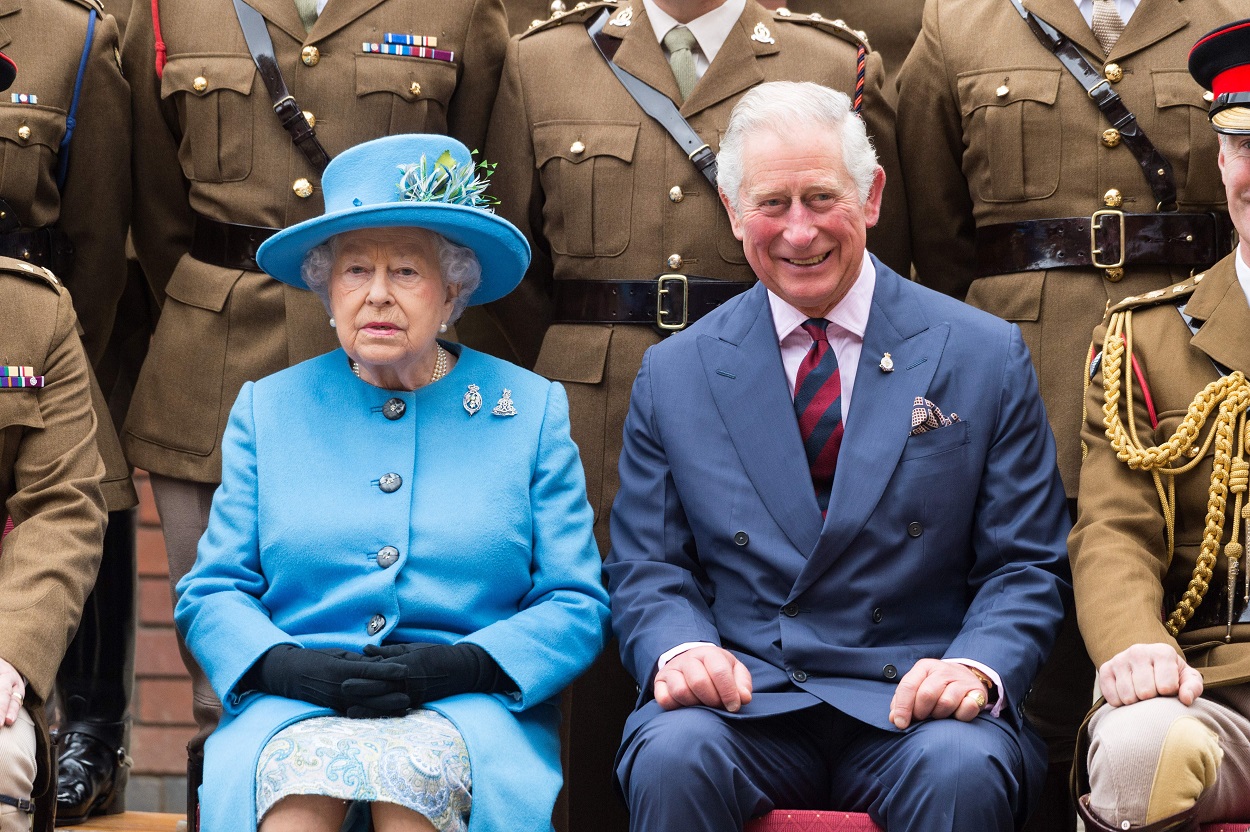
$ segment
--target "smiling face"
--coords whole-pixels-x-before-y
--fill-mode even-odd
[[[850,289],[858,275],[865,252],[866,229],[876,225],[885,178],[882,168],[876,167],[868,199],[862,206],[852,178],[843,161],[840,138],[833,132],[783,134],[767,131],[746,137],[742,149],[742,177],[736,213],[722,194],[735,236],[743,243],[745,255],[757,277],[775,294],[810,317],[823,317]]]
[[[412,228],[380,228],[344,232],[336,238],[328,290],[330,310],[336,322],[336,333],[345,352],[358,363],[362,379],[388,389],[414,389],[429,381],[436,357],[436,338],[440,325],[451,318],[457,287],[443,285],[436,238],[433,232]]]
[[[1246,246],[1250,240],[1250,136],[1242,135],[1221,136],[1220,150],[1218,161],[1226,191],[1229,212],[1241,240],[1243,259],[1250,263]]]

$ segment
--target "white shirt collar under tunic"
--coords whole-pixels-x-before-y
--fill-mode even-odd
[[[1248,303],[1250,303],[1250,263],[1247,262],[1247,258],[1250,258],[1250,252],[1245,242],[1240,242],[1237,251],[1237,256],[1235,260],[1236,274],[1240,285],[1247,298]]]
[[[1141,0],[1115,0],[1117,11],[1124,22],[1127,25]],[[1088,25],[1092,27],[1093,5],[1093,0],[1074,0],[1080,12]]]
[[[694,36],[699,46],[696,56],[696,76],[701,77],[715,58],[745,9],[746,0],[727,0],[722,5],[685,24]],[[643,0],[643,4],[657,40],[661,45],[666,34],[673,28],[682,24],[658,7],[655,0]]]

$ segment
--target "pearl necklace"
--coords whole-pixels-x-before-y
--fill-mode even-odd
[[[438,381],[447,375],[449,360],[447,351],[442,348],[441,344],[436,344],[436,357],[434,369],[429,383],[431,384]],[[357,377],[362,379],[358,363],[354,360],[350,360],[350,366],[352,371]]]

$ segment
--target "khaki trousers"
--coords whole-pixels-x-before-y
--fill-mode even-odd
[[[1116,708],[1104,704],[1090,721],[1089,774],[1092,810],[1109,825],[1135,827],[1158,821],[1188,809],[1201,798],[1197,813],[1200,822],[1250,819],[1250,685],[1207,689],[1193,705],[1185,706],[1175,697],[1160,697]]]
[[[0,728],[0,794],[21,799],[31,799],[36,773],[36,733],[32,718],[25,708],[20,708],[14,725]],[[29,832],[32,827],[32,815],[7,804],[0,806],[0,832]]]
[[[199,540],[207,527],[215,484],[196,482],[149,474],[154,498],[161,523],[167,553],[172,598],[177,602],[176,585],[194,566]],[[184,664],[192,677],[193,713],[197,726],[197,733],[188,744],[188,753],[201,756],[204,742],[220,720],[222,706],[204,674],[189,651],[179,630],[178,643]]]

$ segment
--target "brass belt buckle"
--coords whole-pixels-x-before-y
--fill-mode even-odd
[[[656,324],[659,329],[667,331],[678,331],[684,329],[688,323],[689,282],[685,275],[669,273],[661,275],[657,278]],[[664,298],[675,290],[667,285],[672,282],[680,283],[681,303],[681,319],[679,323],[670,323],[666,320],[672,313],[665,309]]]
[[[1126,259],[1126,237],[1125,216],[1123,211],[1116,209],[1100,209],[1091,215],[1090,239],[1091,243],[1091,262],[1094,267],[1108,269],[1122,268]],[[1119,221],[1120,256],[1118,261],[1113,263],[1100,262],[1097,256],[1104,252],[1097,244],[1097,232],[1102,230],[1101,219],[1105,216],[1116,216]]]

